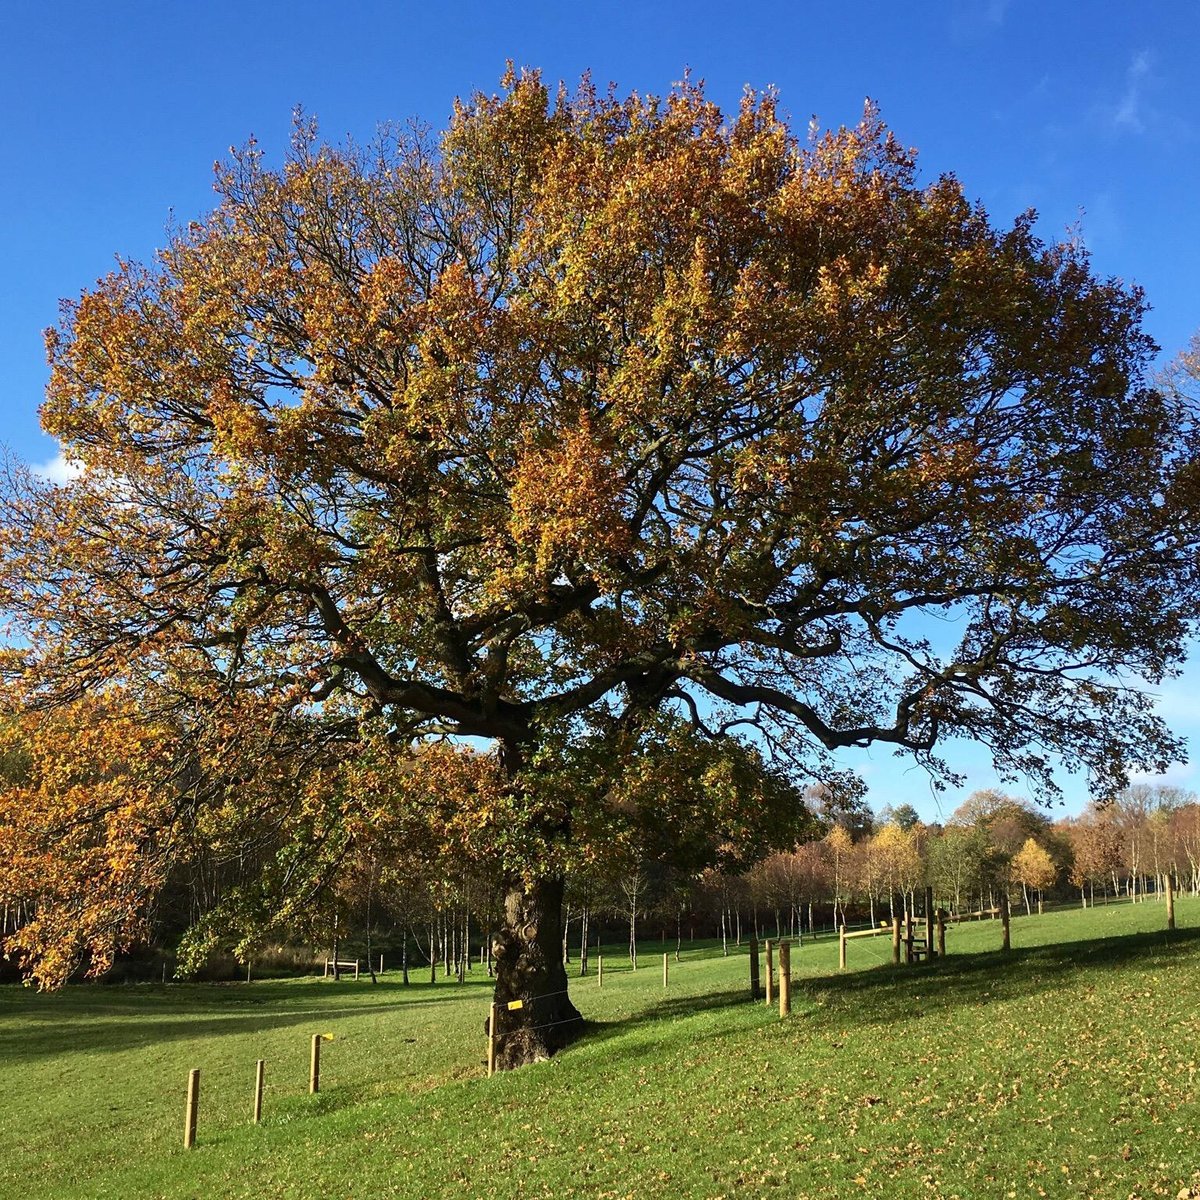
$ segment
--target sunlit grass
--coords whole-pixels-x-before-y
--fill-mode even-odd
[[[945,963],[893,970],[888,938],[854,940],[848,973],[838,973],[836,940],[826,939],[794,952],[795,1006],[790,1020],[746,999],[746,953],[686,947],[663,990],[660,948],[649,942],[636,974],[609,953],[602,990],[593,975],[573,982],[574,999],[593,1026],[588,1038],[553,1061],[489,1080],[483,1076],[488,982],[477,966],[466,984],[304,980],[219,986],[72,988],[57,996],[0,988],[0,1197],[102,1197],[761,1196],[1176,1196],[1199,1183],[1197,1061],[1200,1056],[1200,902],[1180,900],[1178,934],[1166,937],[1161,903],[1013,918],[1013,953],[999,955],[999,924],[991,921],[951,928]],[[181,1146],[186,1072],[202,1068],[199,1146],[189,1154]],[[321,1095],[307,1096],[309,1040],[318,1031],[336,1035],[323,1049]],[[266,1119],[257,1129],[250,1124],[254,1062],[267,1059]]]

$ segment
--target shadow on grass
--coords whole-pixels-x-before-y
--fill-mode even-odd
[[[921,1013],[1016,999],[1075,986],[1083,975],[1108,970],[1115,971],[1166,955],[1194,954],[1200,946],[1200,928],[1169,932],[1156,930],[1014,949],[1008,952],[992,951],[949,955],[944,959],[914,967],[895,967],[890,964],[861,971],[806,978],[800,982],[800,994],[818,1005],[836,1006],[839,1022],[871,1027],[911,1016],[919,1008]]]
[[[629,1039],[639,1031],[667,1022],[686,1020],[707,1014],[761,1009],[761,1001],[755,1004],[750,1001],[747,988],[658,1000],[629,1016],[614,1020],[588,1020],[583,1038],[575,1044],[581,1050],[618,1039]],[[607,1059],[612,1060],[642,1056],[645,1051],[643,1040],[633,1037],[625,1047],[616,1046],[605,1051]],[[705,1031],[704,1039],[708,1042],[744,1028],[746,1018],[730,1021],[726,1028]]]
[[[1024,948],[951,955],[937,962],[916,967],[895,967],[889,964],[854,972],[804,977],[793,984],[794,1011],[833,1009],[838,1025],[876,1026],[932,1012],[974,1007],[984,1003],[1011,1000],[1079,985],[1082,976],[1131,966],[1178,953],[1194,955],[1200,947],[1200,929],[1185,929],[1168,935],[1165,931],[1141,932]],[[686,1019],[718,1011],[752,1008],[745,988],[662,999],[623,1019],[590,1022],[580,1048],[615,1039],[659,1022]],[[744,1021],[730,1021],[727,1030],[705,1032],[706,1040],[745,1028]],[[628,1051],[615,1050],[617,1056],[641,1054],[641,1046],[630,1046]],[[759,1004],[752,1006],[769,1018],[771,1014]]]
[[[11,1062],[70,1053],[82,1049],[92,1053],[120,1052],[170,1040],[199,1039],[224,1035],[252,1036],[302,1026],[324,1029],[332,1020],[388,1013],[402,1025],[406,1012],[478,997],[482,981],[406,987],[400,982],[350,985],[370,989],[366,996],[341,984],[247,984],[142,986],[80,985],[47,996],[18,987],[0,989],[0,1060]]]

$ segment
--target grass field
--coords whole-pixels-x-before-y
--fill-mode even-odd
[[[746,954],[686,948],[665,992],[652,942],[637,973],[607,955],[604,988],[592,977],[572,982],[574,999],[594,1027],[587,1039],[551,1062],[486,1080],[482,1024],[490,992],[480,969],[466,984],[301,980],[234,985],[74,987],[54,996],[0,987],[0,1198],[44,1198],[429,1197],[979,1197],[1200,1197],[1200,901],[1177,904],[1180,929],[1168,939],[1160,903],[1013,918],[1013,953],[1001,957],[997,922],[951,927],[945,962],[893,970],[887,938],[850,942],[850,971],[838,973],[836,940],[820,941],[794,953],[795,1005],[789,1021],[746,999]],[[202,1068],[199,1145],[189,1153],[181,1147],[186,1072]],[[306,1095],[310,1035],[333,1032],[323,1048],[321,1095]],[[264,1123],[250,1125],[254,1062],[268,1060]]]

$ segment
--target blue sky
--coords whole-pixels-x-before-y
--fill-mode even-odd
[[[710,3],[458,3],[308,2],[76,3],[7,6],[0,20],[0,158],[6,169],[0,204],[0,440],[29,462],[49,463],[58,448],[38,430],[36,411],[46,377],[40,332],[55,320],[59,297],[75,295],[111,267],[114,255],[145,259],[161,244],[172,213],[186,221],[211,207],[211,163],[251,135],[277,160],[297,103],[319,118],[325,136],[369,138],[379,122],[416,116],[440,128],[456,95],[495,87],[507,58],[572,82],[586,69],[623,90],[663,91],[689,67],[719,103],[732,107],[744,86],[776,85],[795,126],[853,124],[870,95],[902,142],[918,148],[924,178],[952,170],[1001,224],[1034,207],[1047,239],[1078,228],[1100,272],[1141,284],[1152,306],[1147,325],[1169,360],[1200,325],[1200,78],[1195,63],[1200,7],[1187,0],[1132,5],[1125,0],[949,0],[762,4],[744,9]],[[940,814],[922,772],[903,770],[885,750],[851,760],[865,771],[874,805],[910,801],[929,818]],[[1200,747],[1200,669],[1160,689],[1162,711],[1174,728]],[[993,783],[984,761],[968,747],[954,747],[950,756],[976,787]],[[1081,783],[1064,780],[1071,811],[1086,797]],[[1181,767],[1172,781],[1191,784],[1191,767]],[[952,795],[939,801],[943,815],[957,803]]]

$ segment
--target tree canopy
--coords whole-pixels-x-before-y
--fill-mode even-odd
[[[692,776],[662,798],[675,844],[707,831],[699,859],[753,819],[783,844],[801,786],[830,772],[830,752],[878,742],[943,771],[935,750],[948,735],[985,742],[1002,771],[1049,780],[1054,756],[1116,788],[1129,765],[1161,767],[1179,747],[1128,679],[1157,680],[1179,661],[1196,603],[1192,408],[1179,393],[1148,388],[1140,291],[1094,275],[1081,246],[1043,244],[1028,214],[999,229],[951,176],[920,184],[914,161],[869,106],[860,125],[797,140],[769,94],[752,93],[727,117],[690,81],[661,98],[548,89],[536,73],[508,73],[501,94],[460,103],[442,137],[387,131],[371,147],[329,146],[301,119],[285,164],[273,169],[253,142],[219,167],[212,215],[176,230],[154,264],[125,263],[71,304],[47,339],[52,372],[42,420],[83,474],[57,489],[12,469],[0,538],[0,599],[25,639],[9,654],[9,709],[48,709],[120,691],[149,720],[167,722],[217,804],[256,786],[256,762],[313,796],[312,762],[334,812],[377,824],[427,758],[403,753],[434,738],[487,739],[454,803],[504,843],[511,962],[528,963],[557,947],[556,884],[586,832],[657,808],[663,779]],[[505,987],[548,990],[545,965]]]

